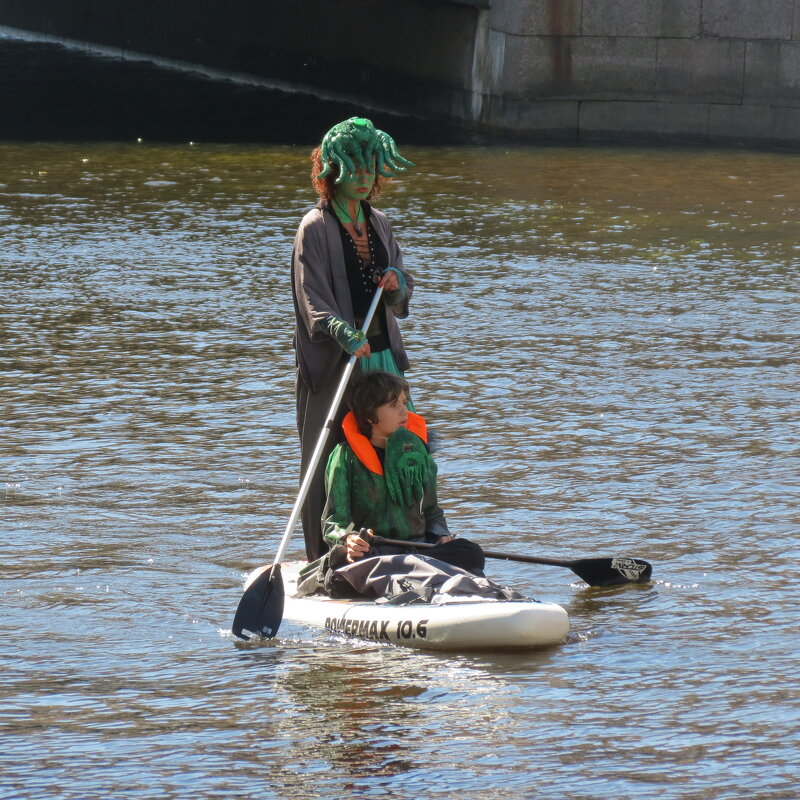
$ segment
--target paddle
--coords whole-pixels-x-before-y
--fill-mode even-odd
[[[353,354],[346,364],[330,409],[304,476],[303,481],[273,563],[254,578],[249,579],[235,615],[232,627],[233,635],[245,640],[257,637],[269,639],[275,636],[282,621],[285,595],[280,565],[288,545],[289,539],[298,520],[317,467],[321,458],[337,412],[357,359]],[[366,334],[383,292],[383,281],[377,288],[361,329]]]
[[[571,570],[589,585],[597,587],[606,587],[629,583],[644,583],[649,581],[652,573],[652,565],[645,560],[627,557],[607,558],[588,558],[573,560],[563,560],[484,550],[484,554],[487,558],[564,567]],[[412,548],[427,549],[437,546],[430,543],[388,539],[378,536],[372,536],[371,543]]]

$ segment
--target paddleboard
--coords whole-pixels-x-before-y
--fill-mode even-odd
[[[396,605],[366,600],[336,600],[323,596],[296,597],[297,576],[304,562],[281,564],[286,593],[283,615],[285,619],[323,629],[335,634],[406,647],[436,650],[474,650],[525,649],[548,647],[563,642],[569,630],[568,614],[561,605],[533,600],[489,600],[482,598],[450,600],[442,602]]]

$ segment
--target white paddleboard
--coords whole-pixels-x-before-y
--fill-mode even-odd
[[[286,593],[283,618],[324,629],[336,634],[407,647],[430,649],[457,650],[538,648],[552,646],[563,642],[569,630],[568,613],[560,605],[532,600],[505,601],[480,598],[400,606],[364,600],[336,600],[323,596],[295,597],[297,576],[303,562],[281,564]]]

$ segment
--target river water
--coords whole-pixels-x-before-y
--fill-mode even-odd
[[[796,798],[800,759],[797,641],[800,301],[798,297],[800,158],[784,154],[636,148],[402,147],[418,165],[382,198],[418,284],[410,318],[403,323],[417,408],[440,433],[440,493],[451,527],[493,549],[548,556],[636,555],[654,563],[652,585],[591,591],[568,570],[493,561],[489,574],[527,594],[564,604],[573,625],[563,645],[541,652],[431,654],[348,640],[285,622],[277,639],[258,646],[236,643],[228,632],[246,573],[274,554],[297,492],[298,452],[294,427],[289,260],[294,229],[311,202],[305,146],[126,143],[0,144],[0,600],[0,795],[4,798],[497,798]],[[289,556],[302,553],[298,530]]]

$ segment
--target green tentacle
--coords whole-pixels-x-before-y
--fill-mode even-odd
[[[415,166],[413,162],[401,156],[393,139],[389,134],[378,130],[376,133],[380,144],[380,148],[383,153],[387,164],[391,169],[403,171],[409,166]]]

